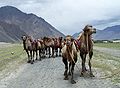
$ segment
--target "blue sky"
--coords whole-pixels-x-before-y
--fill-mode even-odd
[[[44,18],[45,20],[51,24],[57,29],[65,34],[73,34],[82,30],[86,24],[90,24],[97,28],[101,30],[108,26],[111,26],[116,24],[120,24],[120,0],[0,0],[0,7],[2,6],[9,5],[17,7],[19,9],[24,12],[29,13],[33,13],[40,17]]]

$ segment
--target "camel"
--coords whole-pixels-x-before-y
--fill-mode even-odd
[[[74,43],[74,39],[69,35],[67,35],[64,41],[64,45],[65,44],[62,49],[62,60],[65,66],[65,70],[64,75],[65,76],[64,80],[68,80],[68,75],[71,75],[71,83],[74,84],[76,83],[73,78],[74,68],[75,64],[77,61],[77,51],[76,47]],[[69,64],[69,68],[68,67],[68,62]],[[68,68],[69,70],[69,71],[68,73]]]
[[[87,70],[85,65],[86,59],[86,55],[89,54],[89,64],[88,62],[90,72],[90,76],[93,77],[94,77],[94,76],[91,69],[91,61],[93,54],[93,45],[92,34],[95,33],[96,33],[96,29],[94,28],[90,25],[86,25],[85,28],[84,27],[82,34],[81,32],[76,41],[76,42],[78,46],[79,51],[80,49],[80,54],[82,61],[82,68],[81,75],[79,76],[84,76],[84,74]]]

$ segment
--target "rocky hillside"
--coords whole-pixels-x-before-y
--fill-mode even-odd
[[[20,41],[22,35],[26,35],[26,33],[20,29],[20,27],[16,25],[7,23],[5,22],[0,22],[0,42],[15,42]]]
[[[27,14],[14,7],[10,6],[3,6],[5,7],[1,7],[0,10],[0,41],[4,41],[8,42],[13,41],[11,42],[20,40],[20,37],[17,36],[21,36],[25,34],[33,36],[34,38],[38,38],[46,36],[53,36],[51,37],[60,36],[64,36],[64,34],[63,34],[56,29],[42,18],[37,16],[33,14]],[[3,26],[6,25],[7,25],[7,27]],[[12,29],[11,27],[12,25]]]
[[[107,40],[120,39],[120,25],[116,25],[114,26],[105,28],[104,30],[98,30],[96,34],[94,35],[94,39],[97,40]]]

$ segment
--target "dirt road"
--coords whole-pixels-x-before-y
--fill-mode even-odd
[[[6,77],[6,79],[1,80],[0,83],[0,88],[120,88],[116,85],[113,85],[110,81],[106,80],[104,80],[97,78],[100,74],[99,71],[94,75],[97,77],[93,78],[85,77],[81,77],[79,76],[80,72],[75,66],[75,79],[77,83],[75,84],[71,84],[70,81],[64,80],[62,79],[64,78],[63,74],[64,70],[64,66],[62,62],[61,57],[57,57],[59,58],[47,58],[41,61],[38,61],[32,65],[27,63],[24,65],[20,67],[20,69],[16,72],[12,74],[8,77]],[[77,64],[79,65],[78,62]]]

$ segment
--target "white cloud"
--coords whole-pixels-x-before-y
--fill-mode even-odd
[[[43,18],[50,23],[55,27],[62,32],[66,34],[72,34],[76,32],[78,32],[83,28],[85,24],[95,24],[94,21],[97,22],[98,20],[98,22],[102,20],[107,20],[112,19],[119,16],[120,14],[120,0],[25,0],[27,1],[23,0],[24,1],[20,0],[1,0],[0,3],[1,3],[0,5],[12,5],[17,7],[21,10],[28,13],[33,13]],[[105,24],[100,24],[99,23],[96,25],[95,26],[99,28],[103,28]],[[107,22],[106,24],[109,24],[109,22],[105,21]]]

